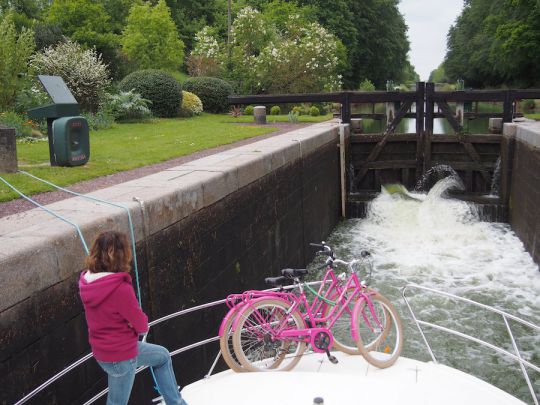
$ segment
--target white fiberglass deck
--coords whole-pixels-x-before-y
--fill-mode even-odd
[[[312,405],[314,397],[323,397],[325,405],[349,405],[366,404],[372,401],[378,405],[432,405],[479,405],[483,404],[496,405],[525,405],[521,401],[499,389],[475,377],[443,365],[422,362],[406,358],[400,358],[392,367],[385,369],[378,369],[370,365],[360,356],[351,356],[337,352],[333,352],[339,359],[339,364],[335,365],[329,362],[324,354],[305,354],[296,368],[291,372],[239,373],[226,371],[196,382],[185,387],[181,393],[190,405],[213,405],[218,404],[245,405]]]

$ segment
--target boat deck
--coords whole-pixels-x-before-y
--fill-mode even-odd
[[[352,356],[338,352],[334,352],[340,363],[336,365],[330,363],[324,354],[306,354],[294,370],[289,372],[237,373],[230,370],[219,373],[189,385],[183,389],[182,394],[190,405],[230,404],[239,405],[312,405],[315,397],[323,397],[325,405],[365,404],[376,400],[378,405],[421,405],[425,404],[450,405],[477,405],[481,404],[500,405],[521,405],[525,403],[497,388],[473,376],[443,365],[418,361],[402,357],[392,367],[385,369],[378,369],[370,365],[360,356]]]

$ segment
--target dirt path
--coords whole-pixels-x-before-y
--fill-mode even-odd
[[[210,155],[281,134],[310,125],[310,124],[272,123],[272,126],[277,126],[279,130],[271,133],[243,140],[230,144],[196,152],[190,155],[180,157],[156,164],[113,174],[88,180],[68,186],[70,190],[80,193],[87,193],[142,177]],[[0,203],[0,218],[29,210],[35,208],[33,204],[21,198],[7,202]],[[45,205],[72,197],[68,194],[60,191],[52,191],[34,195],[32,198],[40,204]]]

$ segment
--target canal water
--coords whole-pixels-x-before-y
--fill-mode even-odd
[[[404,356],[425,361],[431,360],[401,295],[401,289],[408,283],[415,283],[471,299],[505,311],[536,324],[540,324],[540,272],[521,242],[506,224],[481,222],[473,205],[446,197],[447,190],[460,186],[454,178],[448,177],[435,185],[428,194],[410,193],[415,199],[399,194],[390,194],[383,191],[371,204],[366,218],[343,221],[334,231],[327,241],[344,260],[360,257],[362,249],[372,252],[374,270],[371,285],[394,303],[403,319],[405,337]],[[438,361],[479,377],[531,404],[532,399],[518,364],[480,345],[433,330],[426,330],[426,334]],[[418,318],[460,331],[512,351],[512,345],[502,318],[479,308],[416,290],[411,290],[408,295]],[[540,365],[540,334],[510,322],[522,355],[536,365]],[[540,391],[540,375],[531,370],[529,374],[538,395]]]

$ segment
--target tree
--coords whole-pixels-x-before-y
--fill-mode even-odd
[[[347,51],[347,63],[344,67],[344,88],[355,89],[362,80],[368,79],[374,83],[378,88],[383,87],[387,80],[401,81],[403,71],[403,67],[406,63],[409,44],[406,34],[407,29],[403,17],[398,11],[398,0],[365,0],[361,1],[333,0],[298,0],[301,5],[315,7],[318,21],[341,40]]]
[[[531,87],[540,86],[540,76],[536,73],[540,60],[540,3],[536,0],[466,0],[463,11],[450,29],[447,38],[447,52],[444,65],[450,81],[461,78],[474,87],[487,87],[508,86]]]
[[[238,91],[242,93],[296,93],[338,89],[341,85],[338,69],[340,56],[344,56],[343,48],[339,40],[316,22],[308,23],[299,15],[292,15],[284,22],[282,30],[278,30],[268,17],[249,6],[239,12],[233,24],[232,31],[231,57],[229,61],[225,45],[219,45],[217,39],[209,34],[209,30],[201,31],[197,44],[190,57],[196,55],[200,57],[213,58],[221,65],[223,74],[236,84]],[[225,68],[230,62],[231,70]]]
[[[34,37],[34,33],[29,29],[23,28],[20,33],[17,33],[13,19],[13,15],[9,13],[0,21],[0,108],[3,110],[12,108],[18,92],[25,86],[25,77],[29,70],[28,66],[28,62],[35,48]]]
[[[117,51],[119,47],[118,38],[118,34],[114,32],[115,25],[104,5],[105,1],[83,0],[54,0],[47,12],[45,22],[51,25],[60,27],[65,36],[89,49],[96,48],[97,53],[103,55],[103,59],[105,63],[110,65],[113,75],[117,77],[117,69],[122,67],[117,59]]]
[[[437,69],[433,70],[430,74],[428,81],[430,82],[439,83],[448,83],[448,79],[445,72],[444,63],[441,63],[438,67]]]
[[[182,66],[184,55],[184,44],[178,37],[178,33],[168,7],[164,0],[160,0],[154,7],[148,3],[136,4],[131,8],[121,40],[122,48],[126,55],[137,64],[139,69],[154,69],[177,70]]]

